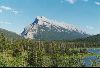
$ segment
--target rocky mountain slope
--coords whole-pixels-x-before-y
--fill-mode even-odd
[[[79,38],[83,38],[88,36],[90,35],[88,35],[84,32],[69,24],[62,24],[54,20],[50,20],[46,18],[43,16],[38,16],[34,19],[36,20],[31,24],[24,28],[24,30],[21,34],[21,36],[25,37],[26,38],[34,39],[39,40],[69,40]]]

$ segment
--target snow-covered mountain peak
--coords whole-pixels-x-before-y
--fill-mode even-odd
[[[28,26],[24,28],[24,30],[21,34],[23,37],[33,39],[40,39],[44,40],[42,39],[47,40],[45,39],[55,40],[70,39],[80,38],[83,37],[87,37],[88,35],[74,26],[74,25],[63,23],[65,22],[60,22],[55,20],[47,19],[46,17],[42,16],[38,16],[36,17],[34,22]]]
[[[46,17],[42,16],[38,16],[35,18],[35,22],[34,20],[33,24],[44,25],[50,24],[48,19]]]
[[[47,18],[43,16],[37,16],[36,19],[44,21],[47,21]]]
[[[52,25],[58,27],[70,30],[71,31],[77,31],[83,33],[83,32],[76,27],[74,25],[63,22],[60,22],[56,20],[47,19],[46,17],[42,16],[38,16],[35,18],[35,22],[34,20],[33,25],[37,24],[40,25],[44,25],[50,28],[51,28]]]

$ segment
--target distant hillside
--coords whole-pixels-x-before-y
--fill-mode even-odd
[[[100,34],[98,34],[96,35],[90,36],[86,38],[83,38],[74,40],[74,41],[78,41],[87,42],[95,42],[100,43]]]
[[[3,33],[7,38],[12,39],[10,38],[15,39],[19,39],[23,38],[19,35],[13,32],[0,28],[0,33]]]

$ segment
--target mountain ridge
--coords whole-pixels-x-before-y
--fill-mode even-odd
[[[4,34],[6,38],[11,39],[21,39],[22,37],[16,33],[11,31],[5,30],[7,29],[0,28],[0,34],[3,33]]]
[[[67,40],[79,38],[87,37],[88,35],[84,32],[83,32],[75,27],[71,25],[66,24],[68,25],[60,25],[56,23],[60,23],[59,22],[52,20],[50,20],[43,16],[38,16],[34,19],[36,20],[31,24],[24,28],[24,30],[21,34],[21,36],[25,37],[26,38],[34,39],[43,40]]]

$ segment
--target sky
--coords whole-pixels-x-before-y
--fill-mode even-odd
[[[36,17],[39,16],[44,16],[50,19],[52,19],[63,22],[70,24],[71,24],[84,31],[89,34],[99,34],[100,32],[100,0],[0,0],[0,28],[7,29],[7,30],[15,32],[19,34],[23,31],[24,27],[25,27],[33,22]]]

